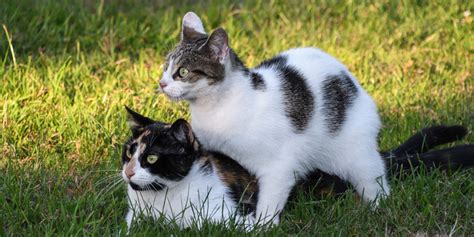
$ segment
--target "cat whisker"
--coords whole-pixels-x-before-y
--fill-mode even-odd
[[[108,170],[100,170],[88,171],[92,173],[107,172],[117,172],[117,173],[121,171],[116,169],[115,169],[112,169]]]
[[[120,178],[122,177],[118,174],[110,174],[112,175],[108,175],[98,180],[95,184],[97,185],[102,183],[108,181],[112,180],[116,178]]]
[[[116,182],[110,183],[112,184],[108,186],[103,188],[98,191],[99,194],[107,193],[113,188],[122,182],[118,181],[114,181]]]
[[[106,186],[102,188],[99,192],[103,191],[103,190],[111,187],[110,184],[110,183],[114,184],[122,182],[122,178],[119,176],[109,176],[102,179],[96,183],[95,184],[96,187],[101,187],[104,183]]]
[[[104,194],[108,193],[112,190],[114,190],[114,188],[118,187],[119,184],[122,183],[122,180],[118,180],[116,181],[110,185],[111,186],[106,187],[100,191],[99,192],[99,196],[103,195]]]
[[[94,183],[94,185],[98,187],[105,183],[108,183],[115,180],[115,177],[107,176],[109,177],[105,177],[101,179]]]

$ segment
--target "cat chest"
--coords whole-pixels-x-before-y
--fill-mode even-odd
[[[191,220],[196,218],[195,213],[199,213],[206,214],[199,217],[205,219],[213,219],[225,217],[232,215],[234,211],[234,207],[233,203],[226,193],[225,187],[215,186],[211,188],[207,186],[195,189],[188,186],[188,188],[179,187],[171,189],[166,192],[138,192],[129,190],[129,200],[131,208],[144,214],[144,215],[158,218],[162,215],[175,219],[181,222],[185,225]],[[206,182],[201,183],[206,185]],[[200,186],[195,184],[194,186]]]

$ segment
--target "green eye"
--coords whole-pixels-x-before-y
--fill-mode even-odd
[[[133,143],[127,147],[126,151],[126,155],[129,160],[132,159],[133,154],[136,150],[136,148],[137,144],[135,143]]]
[[[178,73],[181,78],[183,78],[189,73],[188,69],[182,67],[178,69]]]
[[[147,156],[147,162],[151,164],[153,164],[158,160],[158,156],[154,155],[151,155]]]

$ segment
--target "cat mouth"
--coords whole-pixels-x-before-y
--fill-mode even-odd
[[[179,96],[169,94],[169,93],[164,92],[164,93],[170,100],[175,101],[179,101],[185,98],[182,97],[184,96],[182,95],[177,95]]]
[[[129,182],[130,187],[136,191],[160,191],[166,187],[166,185],[155,181],[149,184],[143,185],[139,185],[135,183],[131,182]]]
[[[170,90],[162,89],[161,92],[167,97],[171,100],[174,101],[179,101],[185,99],[186,99],[186,95],[189,93],[186,91],[182,91]]]
[[[179,100],[184,99],[180,96],[177,97],[173,96],[168,96],[169,99],[173,101],[181,101]]]
[[[175,90],[171,90],[159,89],[159,93],[160,92],[166,95],[169,99],[174,101],[178,101],[182,99],[183,99],[183,93],[179,92]]]

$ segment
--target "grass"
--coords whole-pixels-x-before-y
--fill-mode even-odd
[[[316,46],[330,53],[345,63],[377,102],[384,124],[380,141],[382,150],[394,147],[420,128],[434,124],[462,124],[472,131],[474,127],[473,28],[472,17],[473,1],[351,1],[345,4],[328,1],[264,1],[260,2],[222,1],[159,1],[25,0],[21,1],[5,0],[0,5],[0,24],[4,25],[0,38],[0,117],[0,235],[115,235],[125,227],[124,218],[126,206],[125,189],[119,178],[121,143],[129,134],[125,121],[124,104],[152,117],[169,122],[181,117],[190,118],[185,103],[170,103],[164,96],[155,93],[164,55],[178,41],[181,17],[186,11],[193,10],[202,17],[208,30],[221,26],[229,32],[232,46],[249,67],[287,48],[302,46]],[[419,175],[409,174],[403,180],[393,180],[393,194],[376,212],[359,203],[351,192],[339,199],[329,197],[318,199],[300,194],[298,200],[289,204],[280,225],[268,233],[277,235],[405,235],[418,233],[474,235],[474,171],[424,172]],[[241,236],[239,232],[209,225],[202,230],[191,229],[183,231],[148,220],[132,231],[140,235],[218,235]],[[463,143],[474,141],[472,133]]]

